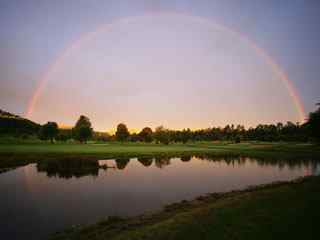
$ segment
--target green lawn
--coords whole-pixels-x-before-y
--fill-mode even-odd
[[[132,157],[144,155],[167,154],[189,154],[200,153],[223,154],[241,154],[257,156],[302,157],[315,157],[320,156],[320,146],[308,144],[290,143],[246,143],[234,144],[223,142],[219,143],[199,142],[200,143],[176,144],[165,145],[157,144],[133,143],[114,143],[96,144],[92,143],[84,144],[59,143],[53,144],[44,143],[24,144],[0,144],[0,158],[17,158],[21,157],[38,159],[44,157],[48,157],[52,156],[59,157],[102,157],[104,158],[125,156]]]
[[[320,218],[320,177],[310,177],[298,182],[277,184],[257,188],[253,190],[227,193],[222,195],[214,194],[191,201],[168,206],[162,212],[126,219],[112,218],[90,226],[73,228],[65,232],[53,236],[52,239],[88,239],[92,240],[105,239],[140,240],[144,239],[161,240],[179,239],[183,240],[194,239],[198,240],[203,239],[242,239],[246,240],[267,239],[319,239],[318,232],[318,222]]]

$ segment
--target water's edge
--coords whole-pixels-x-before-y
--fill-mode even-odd
[[[265,190],[273,190],[285,186],[306,183],[320,177],[320,176],[304,176],[288,181],[277,181],[266,184],[252,185],[240,190],[233,190],[225,192],[208,193],[197,197],[191,200],[184,200],[174,203],[165,205],[161,210],[144,213],[133,217],[123,218],[116,216],[110,216],[104,219],[99,220],[95,224],[85,225],[75,225],[62,231],[59,231],[49,236],[49,240],[69,239],[69,237],[78,236],[101,230],[113,232],[110,235],[115,235],[122,231],[133,230],[157,223],[173,217],[178,214],[183,213],[215,203],[218,201],[224,201],[230,198],[240,197],[245,194],[252,193],[256,193]]]

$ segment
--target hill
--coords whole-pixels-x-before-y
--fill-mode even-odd
[[[0,135],[12,135],[16,136],[29,135],[36,135],[38,132],[40,128],[40,124],[38,124],[32,121],[6,111],[4,111],[0,109]]]

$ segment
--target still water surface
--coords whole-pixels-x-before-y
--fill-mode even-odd
[[[187,199],[191,199],[210,192],[219,192],[245,188],[247,186],[292,179],[302,176],[320,174],[320,164],[315,161],[308,160],[300,161],[266,160],[243,157],[234,158],[226,157],[213,158],[205,157],[158,158],[105,160],[97,161],[73,161],[69,162],[51,161],[38,164],[30,164],[5,173],[0,174],[0,225],[0,236],[4,239],[45,239],[50,234],[76,224],[86,224],[93,223],[107,216],[133,216],[144,212],[157,210],[167,204]]]

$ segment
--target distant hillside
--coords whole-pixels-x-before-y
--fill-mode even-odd
[[[0,135],[12,135],[17,136],[26,135],[34,135],[38,133],[40,126],[41,125],[29,120],[21,117],[12,113],[4,111],[0,109]]]
[[[4,111],[0,109],[0,117],[9,117],[18,118],[22,118],[20,116],[13,114],[9,112]]]

